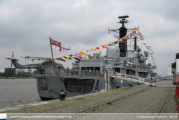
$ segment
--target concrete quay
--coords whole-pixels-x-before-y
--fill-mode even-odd
[[[129,116],[132,113],[155,113],[159,114],[164,113],[178,113],[178,111],[175,111],[176,106],[173,97],[175,89],[175,85],[173,85],[172,81],[163,81],[159,82],[156,82],[157,87],[150,87],[146,85],[141,85],[133,87],[124,88],[120,88],[117,90],[113,90],[106,92],[100,93],[96,93],[83,96],[78,96],[66,99],[65,101],[60,101],[56,100],[50,101],[44,101],[47,103],[39,105],[37,104],[34,106],[27,106],[24,108],[16,109],[14,110],[2,111],[0,112],[7,113],[77,113],[75,114],[81,113],[88,113],[89,116],[91,113],[95,113],[99,114],[104,117],[103,113],[109,114],[110,113],[114,114],[121,113],[128,113]],[[74,119],[79,119],[82,117],[77,117]],[[81,116],[81,114],[80,115],[77,116]]]

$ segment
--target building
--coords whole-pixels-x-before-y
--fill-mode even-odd
[[[24,69],[16,69],[15,72],[16,74],[20,73],[24,73]]]
[[[0,72],[3,73],[5,72],[5,68],[1,68],[3,69],[0,69]]]
[[[16,69],[16,74],[20,73],[18,72],[22,73],[27,72],[31,74],[36,70],[34,69]]]

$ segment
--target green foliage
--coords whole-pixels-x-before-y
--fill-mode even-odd
[[[5,77],[14,77],[15,75],[15,68],[6,68],[4,74]]]

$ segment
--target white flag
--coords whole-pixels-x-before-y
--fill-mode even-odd
[[[61,43],[61,51],[64,52],[69,53],[71,49],[71,46],[67,44],[63,43]]]
[[[69,53],[71,49],[71,46],[67,44],[56,41],[51,39],[52,50],[53,49],[59,51],[60,51],[64,52]]]

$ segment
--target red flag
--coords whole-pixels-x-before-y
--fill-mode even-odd
[[[60,58],[55,58],[58,60],[65,61],[67,61],[63,59],[59,57]]]
[[[75,53],[75,55],[81,59],[82,59],[82,55],[78,53]]]

